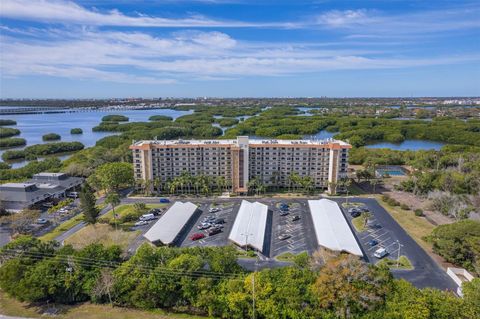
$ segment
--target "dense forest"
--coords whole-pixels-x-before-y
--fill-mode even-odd
[[[116,246],[106,247],[99,244],[93,244],[80,250],[75,250],[70,246],[59,247],[53,242],[43,242],[30,237],[20,237],[0,250],[3,262],[0,268],[0,286],[3,291],[20,300],[29,302],[46,301],[69,304],[86,301],[111,304],[117,307],[132,307],[144,309],[162,308],[177,312],[189,313],[226,318],[248,318],[253,316],[253,296],[255,296],[255,314],[257,318],[427,318],[435,319],[476,318],[480,315],[480,306],[477,299],[480,292],[480,283],[478,279],[463,285],[464,298],[457,298],[450,292],[428,289],[417,289],[405,281],[393,279],[388,269],[367,264],[353,256],[328,252],[319,252],[310,257],[299,255],[292,266],[251,272],[238,267],[236,249],[232,247],[212,248],[178,248],[141,246],[134,256],[127,260],[122,257],[120,248]]]

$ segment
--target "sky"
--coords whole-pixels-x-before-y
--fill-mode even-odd
[[[431,96],[480,96],[480,1],[414,0],[319,0],[315,1],[251,0],[114,0],[0,0],[0,98],[102,98],[145,97],[402,97]]]

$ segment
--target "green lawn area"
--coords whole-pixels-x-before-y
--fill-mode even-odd
[[[125,204],[127,205],[122,205],[115,208],[115,212],[118,220],[122,220],[125,216],[130,215],[134,216],[135,221],[143,214],[147,212],[137,212],[135,209],[133,204]],[[99,220],[104,221],[107,223],[114,223],[113,212],[111,209],[110,211],[103,215]],[[166,204],[146,204],[147,211],[153,208],[161,208],[166,206]],[[126,222],[119,224],[123,226],[130,227],[134,225],[134,221]]]
[[[61,305],[55,307],[59,310],[59,314],[53,317],[61,319],[149,319],[169,319],[178,318],[195,319],[206,318],[198,316],[178,314],[172,314],[165,311],[159,310],[144,311],[127,308],[115,307],[113,308],[108,305],[100,305],[88,303],[84,303],[73,306]],[[45,306],[31,305],[27,303],[23,303],[7,296],[3,293],[0,293],[0,314],[11,316],[15,316],[33,318],[45,318],[42,314],[48,308]]]
[[[397,262],[396,258],[395,260],[387,258],[384,258],[381,260],[376,264],[377,266],[384,265],[391,269],[398,269],[411,270],[414,268],[411,263],[409,259],[405,256],[401,255]],[[397,268],[397,263],[398,265],[398,267]]]
[[[119,228],[117,230],[112,226],[108,224],[97,224],[93,225],[89,225],[83,228],[65,240],[65,244],[71,244],[76,249],[80,249],[92,243],[99,243],[108,246],[117,245],[126,250],[128,246],[141,232],[139,231],[125,231]]]
[[[376,196],[378,202],[397,222],[401,226],[420,246],[430,252],[432,251],[432,244],[427,242],[423,238],[426,236],[430,235],[435,226],[428,222],[425,218],[416,216],[413,211],[409,211],[403,210],[399,207],[393,207],[388,205],[381,200],[380,196]]]
[[[294,262],[296,256],[301,255],[307,254],[307,252],[302,252],[298,254],[294,254],[290,252],[284,252],[286,253],[281,254],[274,258],[280,261]]]
[[[362,232],[366,230],[365,225],[365,219],[363,214],[357,217],[352,220],[352,223],[355,228],[357,232]]]
[[[66,231],[83,221],[83,217],[84,217],[83,213],[81,213],[64,222],[59,225],[50,232],[38,238],[45,241],[49,241],[54,239],[61,234]],[[105,207],[105,204],[96,205],[98,209],[101,210]]]

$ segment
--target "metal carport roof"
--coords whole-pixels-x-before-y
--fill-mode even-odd
[[[358,256],[364,256],[340,208],[336,202],[328,199],[321,199],[319,200],[309,200],[308,202],[318,243],[320,245],[335,251],[345,251]]]
[[[198,207],[198,206],[190,202],[183,203],[176,201],[164,214],[143,236],[151,242],[160,242],[165,245],[169,245],[173,244],[175,240],[184,227],[191,219]]]
[[[264,204],[257,202],[252,203],[245,200],[243,200],[240,207],[229,237],[230,240],[240,246],[249,246],[261,252],[263,251],[265,232],[268,214],[268,206]]]

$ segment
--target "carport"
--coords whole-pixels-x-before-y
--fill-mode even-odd
[[[182,203],[184,202],[177,202],[171,206],[157,222],[143,235],[146,239],[155,244],[166,245],[173,245],[183,230],[187,228],[187,226],[197,211],[198,206],[190,202]]]
[[[245,200],[243,200],[240,207],[236,218],[229,236],[229,240],[242,247],[249,246],[261,252],[264,251],[265,233],[268,215],[268,206],[264,204],[257,202],[252,203]]]
[[[332,250],[339,251],[345,251],[358,256],[364,256],[340,208],[336,202],[328,199],[321,199],[319,200],[309,200],[308,203],[313,221],[313,223],[318,244]]]

